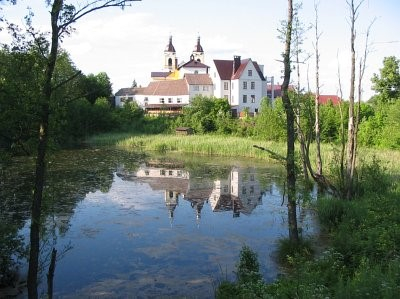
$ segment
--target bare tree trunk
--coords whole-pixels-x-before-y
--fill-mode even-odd
[[[39,252],[40,238],[41,208],[43,196],[43,189],[45,181],[46,165],[46,156],[48,137],[50,105],[52,94],[52,81],[57,55],[59,39],[59,28],[57,23],[61,9],[63,4],[63,0],[55,0],[52,5],[51,18],[52,35],[51,42],[51,47],[45,71],[45,79],[42,91],[41,116],[39,134],[39,140],[36,165],[35,180],[31,213],[32,217],[31,223],[29,264],[27,285],[29,298],[38,298],[37,288],[38,280]]]
[[[295,116],[292,104],[289,98],[288,89],[289,86],[291,69],[290,64],[290,53],[292,33],[293,13],[293,0],[288,0],[288,20],[287,25],[284,58],[284,78],[282,86],[282,98],[285,108],[287,123],[287,149],[286,164],[288,188],[288,205],[289,237],[291,242],[298,243],[299,239],[297,226],[296,205],[296,191],[295,189],[296,185],[295,162],[295,149],[294,145],[295,139]]]
[[[55,269],[57,253],[57,250],[53,247],[51,255],[51,259],[47,276],[47,281],[48,289],[47,296],[48,294],[48,299],[52,299],[53,297],[53,281]]]
[[[321,151],[320,144],[320,107],[319,100],[320,94],[319,71],[319,63],[320,59],[319,50],[319,42],[320,34],[318,31],[318,9],[317,4],[314,5],[315,11],[315,38],[316,42],[315,44],[316,66],[316,82],[315,105],[315,127],[316,149],[316,163],[317,165],[316,174],[321,177],[323,172],[322,167]]]
[[[355,23],[358,16],[358,10],[360,6],[364,0],[360,1],[357,5],[354,4],[354,0],[350,0],[350,3],[348,0],[347,2],[350,8],[350,14],[351,36],[350,45],[351,43],[351,73],[350,84],[349,107],[348,130],[347,150],[346,163],[346,198],[351,199],[353,195],[353,187],[356,153],[356,124],[354,112],[354,105],[355,83],[355,66],[356,62],[355,43],[356,36]]]
[[[349,99],[348,122],[348,133],[347,144],[346,167],[346,198],[350,199],[352,195],[353,175],[353,170],[352,165],[354,153],[354,137],[355,133],[354,122],[354,102],[355,80],[355,50],[354,46],[356,36],[355,35],[355,16],[354,1],[352,0],[350,6],[351,4],[351,68],[350,91]]]

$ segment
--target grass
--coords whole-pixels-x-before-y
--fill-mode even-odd
[[[132,150],[163,152],[177,152],[195,154],[234,157],[244,157],[257,158],[269,161],[275,161],[268,153],[262,150],[255,148],[254,145],[260,146],[272,151],[281,156],[286,156],[286,142],[281,142],[263,141],[250,138],[239,137],[223,135],[193,135],[185,136],[161,134],[159,135],[134,135],[130,133],[108,133],[93,136],[88,140],[88,144],[100,146],[116,146],[123,149]],[[398,174],[400,167],[400,150],[382,149],[360,148],[358,157],[365,162],[371,162],[375,157],[390,174]],[[334,157],[339,155],[339,148],[331,144],[322,144],[322,157],[325,167],[333,161],[338,160]],[[315,161],[315,149],[312,144],[311,151],[311,161]]]
[[[191,135],[187,136],[169,135],[140,135],[118,134],[105,134],[92,137],[88,142],[93,145],[114,145],[120,148],[130,150],[135,149],[145,151],[168,152],[180,152],[194,154],[233,157],[245,157],[258,158],[268,160],[272,160],[265,151],[256,148],[252,145],[257,145],[266,148],[280,155],[285,155],[286,147],[285,143],[258,141],[253,139],[229,136],[215,135]]]

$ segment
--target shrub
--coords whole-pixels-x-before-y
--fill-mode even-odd
[[[244,245],[241,250],[238,264],[236,265],[237,273],[237,278],[239,283],[243,283],[254,282],[258,281],[262,279],[262,277],[259,271],[259,264],[258,260],[257,255],[254,251],[252,251],[250,247]]]

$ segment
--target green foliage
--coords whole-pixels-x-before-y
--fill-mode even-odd
[[[237,273],[237,277],[238,283],[246,283],[254,281],[258,281],[262,279],[262,277],[259,271],[259,264],[258,260],[257,255],[254,251],[252,251],[250,247],[244,245],[241,250],[238,264],[236,265]]]
[[[399,68],[400,60],[393,56],[389,56],[384,58],[383,62],[383,66],[380,70],[380,74],[374,74],[371,80],[373,84],[372,89],[378,93],[378,100],[381,102],[388,102],[400,99],[400,73]]]
[[[105,72],[101,72],[96,75],[92,74],[86,75],[82,83],[84,92],[86,98],[90,103],[94,104],[98,98],[107,98],[111,96],[112,92],[112,87],[109,76]]]
[[[342,200],[337,199],[333,198],[321,198],[317,201],[317,205],[318,215],[319,221],[323,228],[328,231],[332,231],[336,229],[341,222],[346,212],[346,203]]]
[[[382,161],[378,160],[374,155],[371,162],[361,162],[357,170],[356,187],[356,196],[373,195],[379,195],[384,193],[390,190],[392,183],[389,176],[386,172],[386,169],[382,165]]]
[[[340,141],[340,136],[341,120],[339,106],[334,106],[330,101],[328,104],[320,106],[320,125],[321,141],[326,142],[331,142],[335,143]],[[348,108],[347,110],[344,106],[342,109],[347,112]],[[343,119],[348,119],[345,115]]]
[[[299,239],[299,242],[295,243],[289,239],[285,238],[279,241],[279,245],[277,250],[278,254],[278,259],[281,264],[290,267],[294,267],[297,259],[305,260],[310,259],[313,255],[314,252],[311,245],[311,242],[302,238]]]
[[[190,105],[184,108],[182,116],[178,117],[174,124],[177,127],[182,126],[191,127],[198,133],[208,133],[213,132],[228,133],[232,133],[233,121],[230,115],[230,107],[228,101],[225,99],[211,98],[198,96],[191,100]]]
[[[286,119],[284,111],[283,104],[281,99],[276,99],[273,105],[270,103],[269,99],[263,99],[261,103],[260,113],[255,117],[255,121],[254,136],[261,139],[278,141],[282,141],[286,139]]]

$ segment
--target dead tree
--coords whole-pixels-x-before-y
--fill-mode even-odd
[[[291,242],[298,243],[299,239],[297,226],[296,205],[296,191],[295,154],[295,115],[292,104],[289,97],[288,89],[290,80],[291,68],[290,57],[293,21],[293,0],[288,0],[288,15],[285,42],[285,50],[283,55],[284,67],[284,78],[282,86],[282,99],[285,109],[287,124],[287,145],[286,168],[287,175],[288,197],[288,204],[289,238]]]
[[[354,4],[354,0],[346,1],[349,7],[350,11],[350,19],[351,35],[350,39],[351,51],[351,65],[350,86],[348,120],[347,148],[346,155],[346,173],[345,178],[346,198],[351,199],[353,195],[354,173],[355,169],[356,157],[356,144],[357,138],[355,112],[354,102],[355,100],[355,88],[356,70],[355,72],[356,64],[356,53],[355,48],[356,32],[355,26],[358,16],[358,12],[360,7],[364,0],[360,0],[358,4]]]

